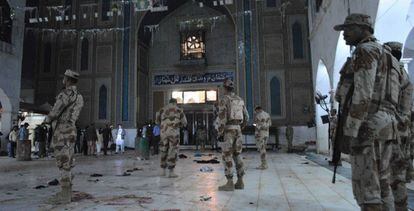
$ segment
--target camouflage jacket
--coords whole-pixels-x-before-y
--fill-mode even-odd
[[[267,112],[263,111],[256,113],[254,121],[255,125],[256,123],[255,130],[255,136],[258,137],[268,137],[269,135],[269,128],[271,125],[272,124],[270,116]]]
[[[400,81],[401,86],[399,98],[399,103],[397,109],[397,115],[398,125],[399,135],[402,137],[407,137],[410,135],[411,117],[411,112],[413,93],[413,85],[410,81],[409,77],[402,63],[400,63]]]
[[[81,94],[77,90],[76,86],[70,86],[61,91],[56,98],[56,101],[52,109],[48,115],[45,121],[48,123],[53,123],[54,127],[52,143],[56,146],[61,139],[72,138],[75,140],[76,136],[76,129],[75,124],[78,119],[79,115],[84,104],[83,98]]]
[[[165,106],[157,113],[156,120],[156,124],[160,126],[160,130],[161,136],[166,135],[167,132],[168,133],[175,133],[173,134],[167,134],[168,135],[175,135],[179,134],[179,128],[188,126],[187,125],[187,120],[183,111],[183,110],[176,105],[171,103],[170,103]]]
[[[345,64],[340,72],[341,76],[337,91],[336,98],[341,104],[341,108],[348,111],[344,117],[344,124],[343,131],[345,136],[356,138],[362,125],[364,134],[374,139],[379,138],[388,140],[395,139],[396,135],[393,131],[393,126],[395,122],[395,118],[394,113],[397,108],[385,98],[386,92],[386,84],[388,68],[383,46],[379,44],[372,35],[362,40],[356,47],[349,60]],[[346,102],[347,95],[351,98]]]
[[[225,95],[220,99],[219,104],[219,110],[215,125],[216,129],[218,132],[218,137],[223,136],[224,134],[224,130],[233,126],[246,125],[249,120],[249,116],[243,100],[233,92]],[[230,117],[233,116],[242,116],[242,120],[231,120]],[[242,106],[240,107],[234,108],[236,104]]]

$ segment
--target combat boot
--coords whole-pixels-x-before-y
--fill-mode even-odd
[[[160,176],[165,177],[166,175],[166,168],[162,168],[160,174]]]
[[[232,178],[227,178],[227,183],[224,185],[218,187],[218,190],[221,191],[234,191],[234,187],[235,189],[234,185],[233,180]]]
[[[381,204],[363,204],[361,208],[362,211],[381,211],[382,209],[382,208]]]
[[[236,184],[234,186],[235,189],[244,189],[244,186],[243,177],[238,177]]]
[[[71,202],[72,196],[72,186],[69,184],[62,184],[61,188],[62,190],[53,196],[48,200],[48,203],[53,204],[68,204]]]
[[[169,169],[169,173],[168,177],[171,178],[177,178],[178,176],[178,175],[174,173],[174,169],[172,168],[173,169]]]

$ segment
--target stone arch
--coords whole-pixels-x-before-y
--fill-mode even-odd
[[[270,81],[270,112],[272,116],[281,116],[282,114],[282,95],[281,97],[282,87],[281,80],[276,76],[274,76]]]
[[[376,38],[382,43],[390,41],[396,41],[404,43],[407,37],[413,26],[412,17],[410,17],[414,12],[413,0],[406,0],[404,1],[379,1],[377,13],[375,20],[375,25],[374,29]]]
[[[0,15],[3,17],[0,17],[0,41],[1,41],[12,44],[12,31],[13,25],[12,27],[13,22],[11,18],[11,8],[9,2],[6,0],[0,0],[0,10],[2,10],[2,12],[0,12]]]
[[[315,117],[317,136],[317,148],[318,152],[329,152],[329,124],[323,124],[321,116],[328,114],[324,109],[322,109],[320,105],[315,105],[316,113]],[[316,84],[315,91],[325,95],[329,96],[329,92],[331,91],[331,82],[328,72],[328,70],[324,62],[320,58],[318,65],[316,80]],[[330,108],[329,100],[328,96],[325,100],[326,104],[327,102],[327,107]]]
[[[12,126],[12,108],[11,103],[9,98],[4,91],[4,90],[0,88],[0,101],[1,105],[0,122],[0,131],[6,136],[10,130]],[[2,136],[1,143],[1,150],[5,150],[7,145],[6,141]]]
[[[403,55],[402,62],[405,63],[406,70],[407,70],[410,76],[410,79],[413,84],[414,80],[414,37],[414,27],[413,27],[406,40],[404,43]]]
[[[292,29],[293,55],[294,59],[303,59],[304,57],[304,52],[303,37],[302,26],[300,22],[296,21],[291,27],[292,27]]]
[[[108,91],[106,86],[105,85],[101,85],[100,89],[99,87],[99,91],[98,96],[99,94],[98,101],[98,119],[100,120],[104,120],[108,118],[107,115],[108,95]]]

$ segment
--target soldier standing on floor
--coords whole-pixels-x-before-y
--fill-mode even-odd
[[[224,140],[221,144],[223,158],[225,170],[225,175],[227,179],[227,183],[219,188],[220,191],[234,191],[234,189],[244,189],[243,177],[245,173],[244,166],[241,156],[242,148],[242,138],[241,127],[243,127],[247,124],[249,117],[244,101],[234,93],[234,83],[230,79],[226,79],[223,84],[224,90],[224,94],[219,103],[219,108],[218,117],[216,120],[216,124],[219,140]],[[235,163],[238,177],[236,184],[233,183],[233,159]]]
[[[393,193],[395,209],[397,211],[407,210],[407,193],[406,182],[408,182],[406,176],[410,165],[410,145],[411,139],[409,141],[411,120],[411,112],[413,92],[413,86],[410,81],[409,77],[402,63],[397,63],[396,61],[392,64],[397,67],[393,70],[399,70],[398,77],[400,83],[399,104],[398,102],[397,113],[398,127],[399,143],[393,145],[393,152],[390,163],[391,167],[391,182],[390,180],[391,188]],[[402,54],[402,43],[396,42],[388,42],[383,45],[389,47],[392,55],[399,61],[400,61]]]
[[[176,165],[177,156],[180,138],[180,127],[187,127],[187,120],[184,113],[182,109],[177,106],[177,99],[172,98],[167,105],[162,108],[157,114],[156,119],[156,124],[160,125],[160,132],[161,144],[160,142],[161,160],[162,176],[166,176],[166,167],[169,171],[168,177],[173,178],[179,177],[174,173],[174,169]]]
[[[344,24],[334,26],[335,31],[344,31],[343,35],[347,45],[356,47],[352,53],[352,57],[347,60],[340,72],[341,76],[335,97],[341,107],[341,121],[344,120],[344,125],[341,129],[345,137],[349,139],[351,154],[352,181],[354,197],[362,210],[393,210],[394,204],[392,198],[389,181],[390,177],[390,169],[389,165],[393,144],[396,140],[396,123],[395,114],[397,110],[398,96],[400,85],[387,76],[392,75],[390,59],[396,59],[389,56],[373,35],[374,31],[370,16],[363,14],[351,14],[346,18]]]
[[[293,151],[293,136],[294,132],[293,127],[289,124],[287,125],[286,126],[285,134],[288,146],[288,148],[287,152],[290,153]]]
[[[255,125],[255,135],[256,143],[260,153],[261,161],[261,165],[256,168],[261,169],[267,169],[268,167],[266,159],[266,148],[269,136],[269,127],[270,127],[272,123],[271,122],[270,115],[266,112],[263,110],[261,106],[257,106],[255,109],[255,117],[254,121]]]
[[[66,70],[63,80],[65,87],[56,98],[56,101],[52,109],[46,118],[44,123],[52,123],[53,133],[52,141],[51,145],[54,149],[57,165],[60,171],[61,177],[60,179],[61,191],[49,200],[52,203],[58,204],[63,203],[70,203],[72,195],[72,185],[73,175],[71,174],[71,170],[74,166],[73,156],[74,152],[74,146],[76,138],[76,128],[75,123],[78,119],[79,115],[84,104],[83,97],[78,91],[75,85],[78,81],[79,77],[79,73],[71,70]]]

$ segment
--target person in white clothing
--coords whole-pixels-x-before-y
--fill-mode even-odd
[[[96,130],[97,136],[97,141],[96,145],[97,151],[96,150],[97,154],[98,155],[99,155],[101,151],[103,142],[103,139],[102,128],[100,128]]]
[[[118,150],[120,150],[122,154],[124,151],[124,140],[126,133],[124,129],[123,130],[121,123],[120,125],[119,123],[118,128],[116,139],[116,152],[117,154]]]

